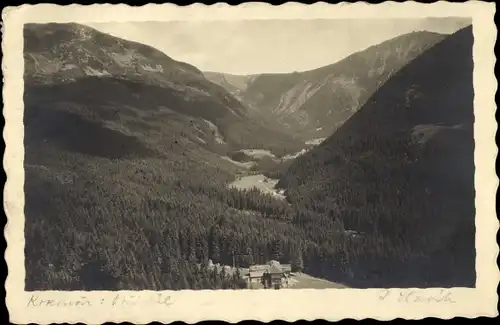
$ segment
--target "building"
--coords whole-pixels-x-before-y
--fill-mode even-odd
[[[253,265],[249,267],[249,272],[244,275],[245,276],[247,280],[247,284],[249,288],[252,288],[256,286],[258,287],[258,284],[261,284],[264,274],[268,267],[268,265]]]
[[[291,271],[291,264],[285,264],[281,265],[278,261],[271,261],[264,265],[253,265],[249,267],[249,272],[244,275],[244,278],[246,278],[248,287],[251,288],[260,287],[261,285],[265,288],[280,288],[287,285],[288,281]]]
[[[267,288],[271,288],[280,289],[282,286],[282,281],[285,276],[283,270],[278,266],[280,265],[271,265],[270,267],[264,274],[263,281],[264,279],[264,287]]]

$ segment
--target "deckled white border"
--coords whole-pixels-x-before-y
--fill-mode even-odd
[[[322,319],[334,321],[345,318],[390,320],[395,318],[416,319],[427,317],[450,318],[456,316],[468,317],[497,315],[497,298],[496,290],[500,277],[496,262],[498,248],[495,238],[499,226],[495,211],[494,199],[498,183],[494,167],[497,150],[494,140],[496,125],[494,115],[496,107],[494,100],[497,84],[494,74],[496,30],[493,18],[495,10],[495,4],[482,2],[450,3],[440,1],[432,4],[387,2],[375,5],[363,3],[333,5],[324,3],[308,5],[291,2],[278,6],[260,3],[248,3],[233,7],[224,3],[209,6],[198,4],[183,7],[170,4],[135,7],[124,5],[76,5],[62,6],[46,4],[4,8],[3,12],[4,32],[2,45],[4,56],[2,64],[5,84],[3,89],[5,125],[4,136],[6,147],[4,162],[7,178],[4,194],[4,206],[8,219],[5,235],[8,246],[5,256],[9,272],[6,282],[6,300],[11,322],[48,324],[54,322],[66,322],[101,323],[105,321],[143,323],[158,321],[165,323],[180,320],[190,323],[206,320],[223,320],[229,322],[248,320],[270,321],[279,319],[288,321]],[[380,300],[381,290],[334,289],[215,291],[164,291],[162,295],[170,295],[172,305],[144,304],[133,306],[110,306],[117,292],[39,292],[40,297],[47,299],[77,299],[82,296],[94,304],[90,307],[26,307],[31,293],[24,292],[24,223],[23,118],[23,49],[22,24],[30,22],[78,22],[200,20],[347,18],[397,18],[456,16],[472,17],[474,37],[475,134],[476,194],[476,219],[477,289],[454,288],[449,290],[455,303],[398,303],[397,295],[408,290],[393,289],[385,300]],[[428,296],[439,294],[439,289],[421,289],[417,293]],[[154,296],[155,292],[121,292],[120,294],[136,294],[143,298]]]

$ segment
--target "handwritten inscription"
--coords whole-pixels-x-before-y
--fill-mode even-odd
[[[152,305],[169,306],[173,304],[172,297],[161,293],[156,293],[151,295],[143,294],[139,294],[135,295],[118,293],[111,298],[93,297],[93,298],[83,295],[74,298],[64,299],[60,299],[43,297],[38,294],[32,294],[27,303],[27,308],[62,307],[60,308],[78,307],[107,306],[111,307],[126,306]]]
[[[32,294],[27,304],[27,307],[75,307],[88,306],[92,306],[92,302],[85,296],[81,296],[75,299],[62,300],[56,299],[46,298],[42,298],[38,295]]]
[[[384,301],[395,300],[400,303],[455,303],[452,296],[452,292],[447,289],[441,289],[436,292],[425,292],[417,290],[411,290],[385,289],[380,292],[378,299]]]

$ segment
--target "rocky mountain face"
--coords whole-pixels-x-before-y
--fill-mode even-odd
[[[383,285],[391,282],[394,286],[421,283],[432,285],[446,283],[463,286],[473,285],[475,277],[474,266],[475,249],[474,232],[474,167],[473,106],[474,90],[472,80],[473,65],[472,52],[473,37],[471,26],[457,32],[426,51],[396,73],[334,134],[316,148],[296,159],[278,184],[286,189],[291,201],[311,206],[320,211],[327,211],[342,221],[347,228],[367,233],[380,247],[385,247],[378,253],[365,246],[361,254],[350,262],[350,266],[359,279],[366,275],[368,282]],[[378,270],[379,273],[368,273],[362,270]]]
[[[270,116],[286,128],[302,135],[307,140],[330,135],[359,109],[373,93],[403,67],[425,51],[443,39],[444,35],[428,32],[415,32],[397,37],[353,54],[339,62],[313,70],[309,71],[286,74],[263,74],[251,76],[235,76],[211,73],[205,74],[207,78],[236,94],[243,103],[264,115]]]

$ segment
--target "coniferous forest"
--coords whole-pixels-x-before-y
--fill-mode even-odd
[[[431,44],[423,53],[388,77],[350,118],[320,145],[293,159],[282,158],[302,149],[297,137],[265,120],[252,115],[229,92],[205,79],[200,71],[141,45],[104,35],[84,26],[48,24],[25,27],[25,220],[26,290],[88,290],[245,289],[240,271],[230,275],[203,267],[209,260],[226,266],[234,263],[242,268],[276,259],[310,275],[352,287],[471,287],[475,285],[474,168],[472,58],[472,31],[470,26]],[[277,188],[283,190],[284,199],[257,189],[241,189],[228,186],[233,180],[251,173],[259,173],[278,180]],[[240,167],[246,163],[233,161],[244,148],[266,150],[279,158],[259,161],[251,169]],[[134,54],[131,66],[144,68],[136,75],[125,69],[124,50]],[[79,67],[88,64],[86,76]],[[163,71],[151,71],[159,63]]]

